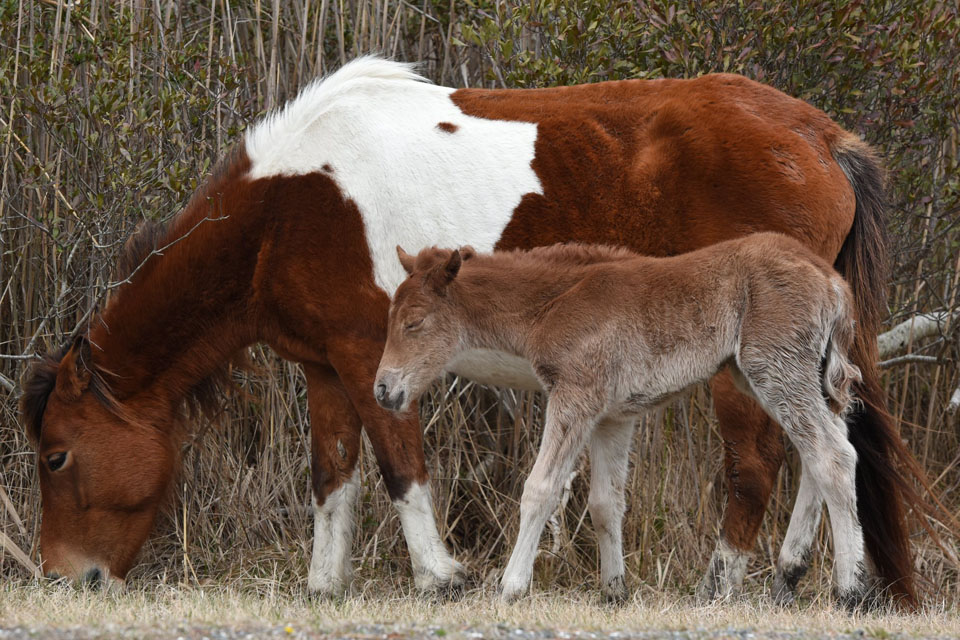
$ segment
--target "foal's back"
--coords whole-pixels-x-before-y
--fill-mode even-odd
[[[641,256],[621,248],[573,244],[544,247],[525,252],[495,254],[496,268],[512,269],[518,279],[539,279],[562,282],[570,287],[555,307],[563,306],[566,314],[581,316],[580,311],[599,321],[612,317],[637,318],[650,330],[663,326],[677,333],[676,321],[683,325],[709,324],[715,314],[725,314],[734,307],[745,308],[751,296],[761,295],[784,305],[783,317],[801,309],[830,282],[846,288],[840,275],[825,261],[794,239],[778,233],[766,232],[727,241],[688,253],[664,258]]]
[[[517,267],[518,278],[538,276],[551,281],[565,281],[566,291],[543,307],[534,332],[538,358],[547,370],[581,370],[597,376],[599,385],[611,390],[614,403],[631,396],[638,409],[658,403],[691,384],[708,378],[724,365],[733,362],[746,341],[771,345],[770,358],[777,358],[779,351],[795,349],[806,340],[818,352],[824,349],[809,334],[827,335],[826,308],[849,307],[849,289],[832,267],[795,240],[776,233],[762,233],[713,245],[693,252],[666,258],[642,257],[624,250],[600,247],[556,246],[519,254],[527,269]],[[577,385],[588,382],[578,375]]]

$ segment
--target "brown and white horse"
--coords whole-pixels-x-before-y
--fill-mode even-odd
[[[528,590],[542,528],[560,502],[562,488],[584,447],[590,446],[591,482],[588,507],[599,538],[602,588],[608,599],[626,599],[622,543],[625,485],[636,417],[666,403],[725,368],[741,391],[758,402],[782,427],[799,452],[802,468],[799,492],[786,537],[790,553],[778,563],[775,591],[778,599],[793,599],[789,576],[806,568],[791,561],[810,556],[824,500],[828,505],[834,537],[836,594],[848,607],[859,604],[865,595],[863,535],[856,512],[856,451],[849,441],[844,417],[853,403],[850,388],[862,375],[846,358],[855,336],[850,288],[831,266],[795,240],[776,233],[760,233],[668,258],[642,257],[617,247],[566,245],[484,255],[466,250],[424,249],[414,258],[398,247],[399,259],[410,277],[399,286],[390,308],[386,342],[373,392],[382,407],[403,413],[459,355],[476,349],[506,353],[529,362],[547,395],[546,424],[535,464],[523,487],[519,535],[501,582],[501,598],[512,602]]]
[[[418,420],[383,411],[369,393],[385,339],[389,297],[404,278],[393,248],[470,244],[483,251],[574,241],[622,245],[648,255],[673,255],[759,230],[776,230],[795,237],[836,267],[854,287],[860,331],[853,357],[866,378],[858,390],[866,408],[850,416],[850,435],[859,455],[858,485],[868,553],[883,581],[901,595],[913,598],[912,560],[903,519],[903,509],[919,500],[893,468],[907,453],[881,410],[884,403],[874,370],[874,334],[885,295],[881,174],[870,149],[815,108],[766,86],[729,74],[688,80],[625,81],[536,90],[449,89],[425,83],[408,65],[366,57],[311,85],[282,110],[250,128],[243,141],[167,227],[145,230],[132,240],[122,276],[133,272],[74,344],[41,360],[26,383],[22,404],[25,425],[37,449],[43,511],[41,543],[44,571],[74,577],[125,576],[149,532],[176,468],[185,406],[204,400],[217,373],[238,351],[259,340],[304,367],[312,425],[312,485],[315,509],[314,550],[307,583],[314,592],[338,592],[349,583],[361,424],[366,429],[406,536],[418,588],[429,589],[462,581],[462,569],[445,550],[435,524]],[[722,532],[701,591],[709,597],[738,589],[784,453],[780,433],[754,401],[739,393],[728,375],[712,380],[716,410],[726,444],[729,496]],[[528,362],[499,352],[477,350],[454,364],[453,371],[487,383],[539,387]]]

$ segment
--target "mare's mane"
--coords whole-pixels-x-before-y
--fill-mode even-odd
[[[116,301],[116,294],[131,286],[132,276],[160,249],[171,242],[169,236],[177,231],[177,223],[185,214],[214,197],[223,183],[246,172],[249,167],[249,160],[243,151],[242,145],[238,145],[217,164],[208,180],[193,195],[184,209],[164,224],[147,219],[139,223],[124,245],[112,274],[112,281],[119,284],[116,293],[108,296],[107,305]],[[86,332],[70,339],[58,348],[40,357],[30,368],[23,386],[20,408],[28,438],[36,445],[40,441],[43,417],[50,394],[55,390],[59,365],[72,346],[81,345],[86,339]],[[233,358],[216,369],[212,374],[189,389],[184,398],[185,416],[192,418],[201,414],[211,417],[219,411],[221,392],[230,386],[230,366],[243,358]],[[124,421],[137,425],[143,425],[144,421],[125,409],[122,400],[113,395],[108,381],[112,374],[108,369],[99,366],[89,358],[80,358],[77,366],[83,366],[90,374],[89,390],[99,402]],[[99,313],[90,322],[97,322]]]

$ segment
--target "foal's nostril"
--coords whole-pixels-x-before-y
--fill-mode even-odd
[[[387,389],[385,384],[379,383],[376,387],[376,399],[382,400],[386,397],[386,393]]]
[[[83,582],[88,585],[95,587],[100,585],[102,578],[102,571],[98,568],[92,568],[85,573],[83,577]]]
[[[404,391],[401,391],[398,396],[395,403],[394,402],[394,407],[399,409],[399,408],[403,406],[403,404],[405,393]]]
[[[59,574],[55,572],[49,572],[45,574],[45,577],[50,580],[53,581],[59,580],[61,578],[60,574]]]

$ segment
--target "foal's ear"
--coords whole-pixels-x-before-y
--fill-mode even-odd
[[[464,245],[459,250],[461,257],[464,262],[476,256],[476,251],[473,247],[469,245]]]
[[[406,253],[400,245],[396,245],[396,249],[399,260],[402,266],[408,275],[412,274],[415,265],[416,257]]]
[[[438,267],[430,276],[430,283],[436,291],[442,292],[444,288],[454,280],[458,273],[462,264],[462,257],[459,250],[453,250],[449,258],[446,263]]]
[[[63,399],[67,401],[76,401],[89,385],[91,375],[88,365],[90,361],[90,344],[85,336],[78,336],[71,347],[63,357],[57,369],[56,384],[56,392]]]

